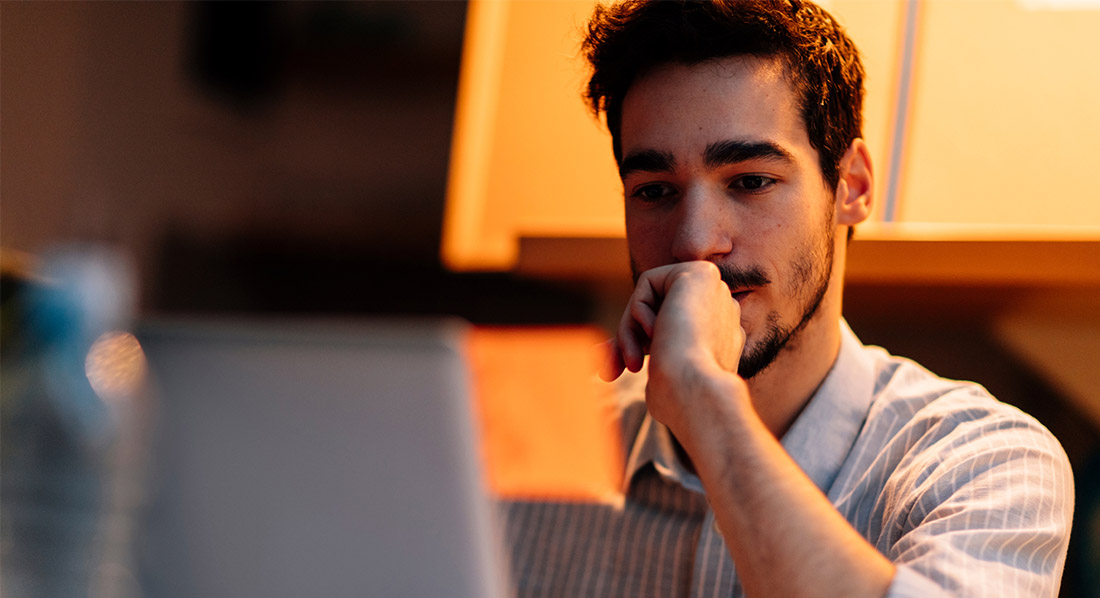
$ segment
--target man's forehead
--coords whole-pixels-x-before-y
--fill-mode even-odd
[[[656,64],[638,73],[628,87],[623,97],[624,106],[632,96],[636,96],[640,93],[652,93],[660,87],[682,81],[684,75],[709,76],[719,79],[748,79],[758,85],[783,83],[789,91],[793,90],[789,69],[784,62],[777,57],[759,57],[751,55],[734,55],[736,56],[717,57],[695,62],[667,61]],[[668,90],[671,94],[676,91],[674,87]]]
[[[635,151],[654,149],[664,152],[674,152],[673,147],[679,144],[682,152],[689,139],[693,155],[716,143],[732,141],[781,145],[809,140],[797,107],[797,102],[783,66],[776,59],[736,56],[709,60],[695,64],[663,63],[651,69],[637,79],[624,98],[620,130],[623,156]]]

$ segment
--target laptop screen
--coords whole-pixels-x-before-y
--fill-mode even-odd
[[[137,334],[148,357],[155,393],[157,420],[153,449],[152,494],[139,545],[139,578],[149,596],[423,596],[488,597],[504,595],[504,571],[475,445],[463,344],[467,328],[453,321],[420,321],[295,323],[171,321],[145,325]]]

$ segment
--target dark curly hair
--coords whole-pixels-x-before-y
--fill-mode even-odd
[[[861,136],[864,71],[856,46],[833,17],[811,2],[800,0],[664,0],[658,1],[629,0],[613,5],[598,5],[588,25],[588,31],[582,49],[592,69],[585,96],[595,114],[605,112],[617,162],[622,160],[620,132],[622,100],[635,79],[661,63],[696,64],[710,59],[734,56],[750,56],[778,60],[789,78],[812,146],[818,151],[823,179],[833,189],[839,181],[839,163],[853,139]]]

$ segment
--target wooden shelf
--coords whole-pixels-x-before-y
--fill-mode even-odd
[[[870,225],[859,229],[850,247],[847,265],[847,282],[857,284],[923,284],[979,286],[1100,286],[1100,229],[1007,229],[1000,227],[965,227],[912,225],[888,227]],[[609,237],[521,237],[516,273],[532,277],[563,280],[614,280],[629,278],[628,256],[625,239]]]

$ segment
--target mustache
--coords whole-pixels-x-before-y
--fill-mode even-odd
[[[721,274],[721,278],[726,285],[733,289],[749,287],[760,287],[771,283],[771,281],[762,269],[756,266],[741,268],[726,264],[716,264]]]
[[[760,287],[772,283],[762,268],[755,266],[741,268],[726,264],[716,264],[719,269],[722,281],[731,289],[750,287]],[[630,264],[633,281],[636,285],[641,273],[635,261],[631,259]]]

